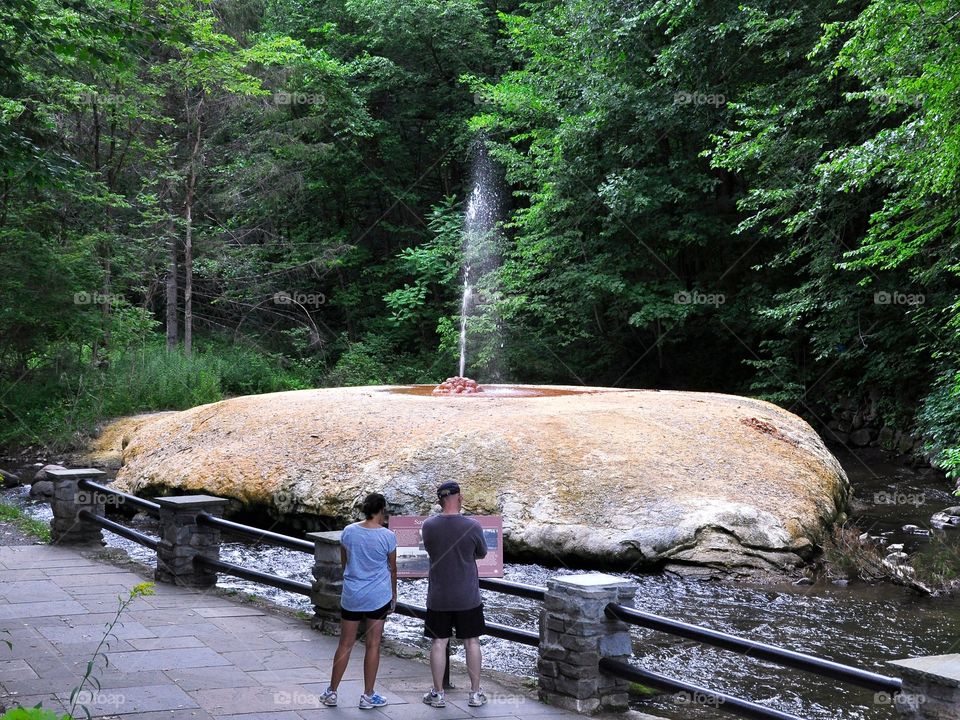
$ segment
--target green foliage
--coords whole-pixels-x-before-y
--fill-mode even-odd
[[[137,4],[104,1],[12,0],[0,28],[0,444],[68,443],[109,415],[213,402],[230,395],[338,384],[438,381],[457,368],[463,253],[463,213],[473,145],[479,137],[503,169],[508,194],[494,242],[501,261],[472,278],[481,312],[468,326],[468,370],[484,379],[710,389],[761,395],[811,418],[841,395],[877,395],[884,420],[901,428],[917,427],[952,475],[960,468],[956,370],[960,356],[960,209],[960,52],[954,40],[960,21],[950,0],[792,3],[678,0],[638,4],[618,0],[485,3],[480,0],[342,0]],[[160,349],[161,322],[183,314],[184,239],[191,236],[193,355]],[[177,289],[178,306],[166,308],[166,280]]]
[[[917,415],[919,431],[926,440],[925,451],[931,454],[939,466],[945,470],[948,476],[955,480],[960,480],[960,371],[949,369],[941,372],[931,391],[925,398]]]
[[[23,511],[16,507],[2,503],[0,503],[0,521],[11,523],[24,532],[34,536],[45,542],[49,542],[51,538],[51,532],[49,523],[32,518],[26,515]],[[9,641],[5,641],[9,646]]]
[[[23,707],[15,707],[6,711],[0,718],[0,720],[73,720],[67,715],[60,715],[50,710],[40,707],[25,708]]]
[[[390,359],[390,349],[387,343],[374,337],[364,342],[351,343],[340,356],[336,364],[325,379],[325,386],[355,386],[389,384],[393,375]]]

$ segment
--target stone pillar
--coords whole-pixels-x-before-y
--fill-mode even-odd
[[[341,531],[307,533],[307,537],[315,542],[316,546],[311,599],[314,605],[315,613],[312,623],[313,627],[322,630],[329,626],[338,626],[340,619],[339,609],[343,584],[343,574],[341,562],[340,547]]]
[[[602,673],[598,667],[601,656],[625,660],[632,656],[632,643],[628,625],[619,620],[608,618],[603,610],[611,602],[633,607],[637,585],[600,572],[591,574],[554,577],[548,581],[544,607],[540,619],[540,637],[538,667],[539,697],[544,702],[581,713],[620,712],[628,709],[628,682]]]
[[[900,718],[907,720],[960,720],[960,654],[949,654],[891,661],[887,664],[903,679],[902,691],[891,698],[887,693],[876,693],[875,702],[887,704],[891,702],[896,706]]]
[[[161,497],[154,500],[160,505],[159,516],[160,527],[155,576],[156,581],[191,587],[210,587],[216,585],[217,573],[194,567],[193,558],[198,555],[214,560],[219,559],[220,541],[220,532],[218,528],[197,524],[197,518],[200,513],[206,512],[212,515],[221,515],[227,502],[225,499],[204,495]]]
[[[51,503],[53,514],[51,525],[51,544],[103,545],[102,529],[96,524],[82,520],[79,516],[80,510],[87,510],[96,515],[103,516],[105,509],[105,498],[99,493],[79,489],[79,482],[85,478],[100,481],[106,476],[102,470],[89,469],[47,470],[47,475],[53,483],[54,495]]]

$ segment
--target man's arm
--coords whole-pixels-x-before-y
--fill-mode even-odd
[[[477,521],[475,532],[475,540],[476,544],[475,551],[475,559],[483,559],[487,554],[487,547],[482,528]]]

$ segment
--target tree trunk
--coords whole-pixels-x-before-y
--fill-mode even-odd
[[[168,265],[166,281],[166,346],[168,351],[173,351],[177,346],[179,337],[177,306],[177,269],[177,255],[178,245],[176,233],[172,221],[168,227]]]
[[[184,213],[185,221],[184,266],[185,277],[184,292],[184,351],[187,356],[192,355],[192,268],[193,256],[192,233],[192,208],[197,176],[197,162],[200,148],[202,128],[200,118],[203,102],[202,95],[196,110],[196,132],[191,152],[185,199],[185,209]]]
[[[110,359],[109,355],[111,340],[112,279],[111,249],[105,241],[103,252],[103,269],[104,273],[103,280],[101,308],[102,341],[103,357],[98,364],[103,367],[109,364]]]
[[[193,258],[192,239],[192,202],[188,192],[188,199],[185,210],[185,220],[186,224],[184,250],[184,270],[185,274],[184,293],[184,354],[189,357],[192,353],[192,262]]]

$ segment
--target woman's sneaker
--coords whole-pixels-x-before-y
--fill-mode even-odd
[[[471,707],[479,707],[487,703],[487,698],[482,688],[478,689],[478,691],[469,693],[468,704]]]
[[[320,699],[322,703],[326,706],[331,707],[335,707],[338,703],[337,692],[328,687],[326,691],[320,695]]]
[[[387,700],[382,696],[375,692],[369,695],[365,694],[361,694],[359,702],[359,709],[371,709],[381,707],[387,705]]]
[[[446,706],[445,700],[443,691],[439,693],[432,689],[431,691],[423,695],[423,702],[436,708],[442,708]]]

